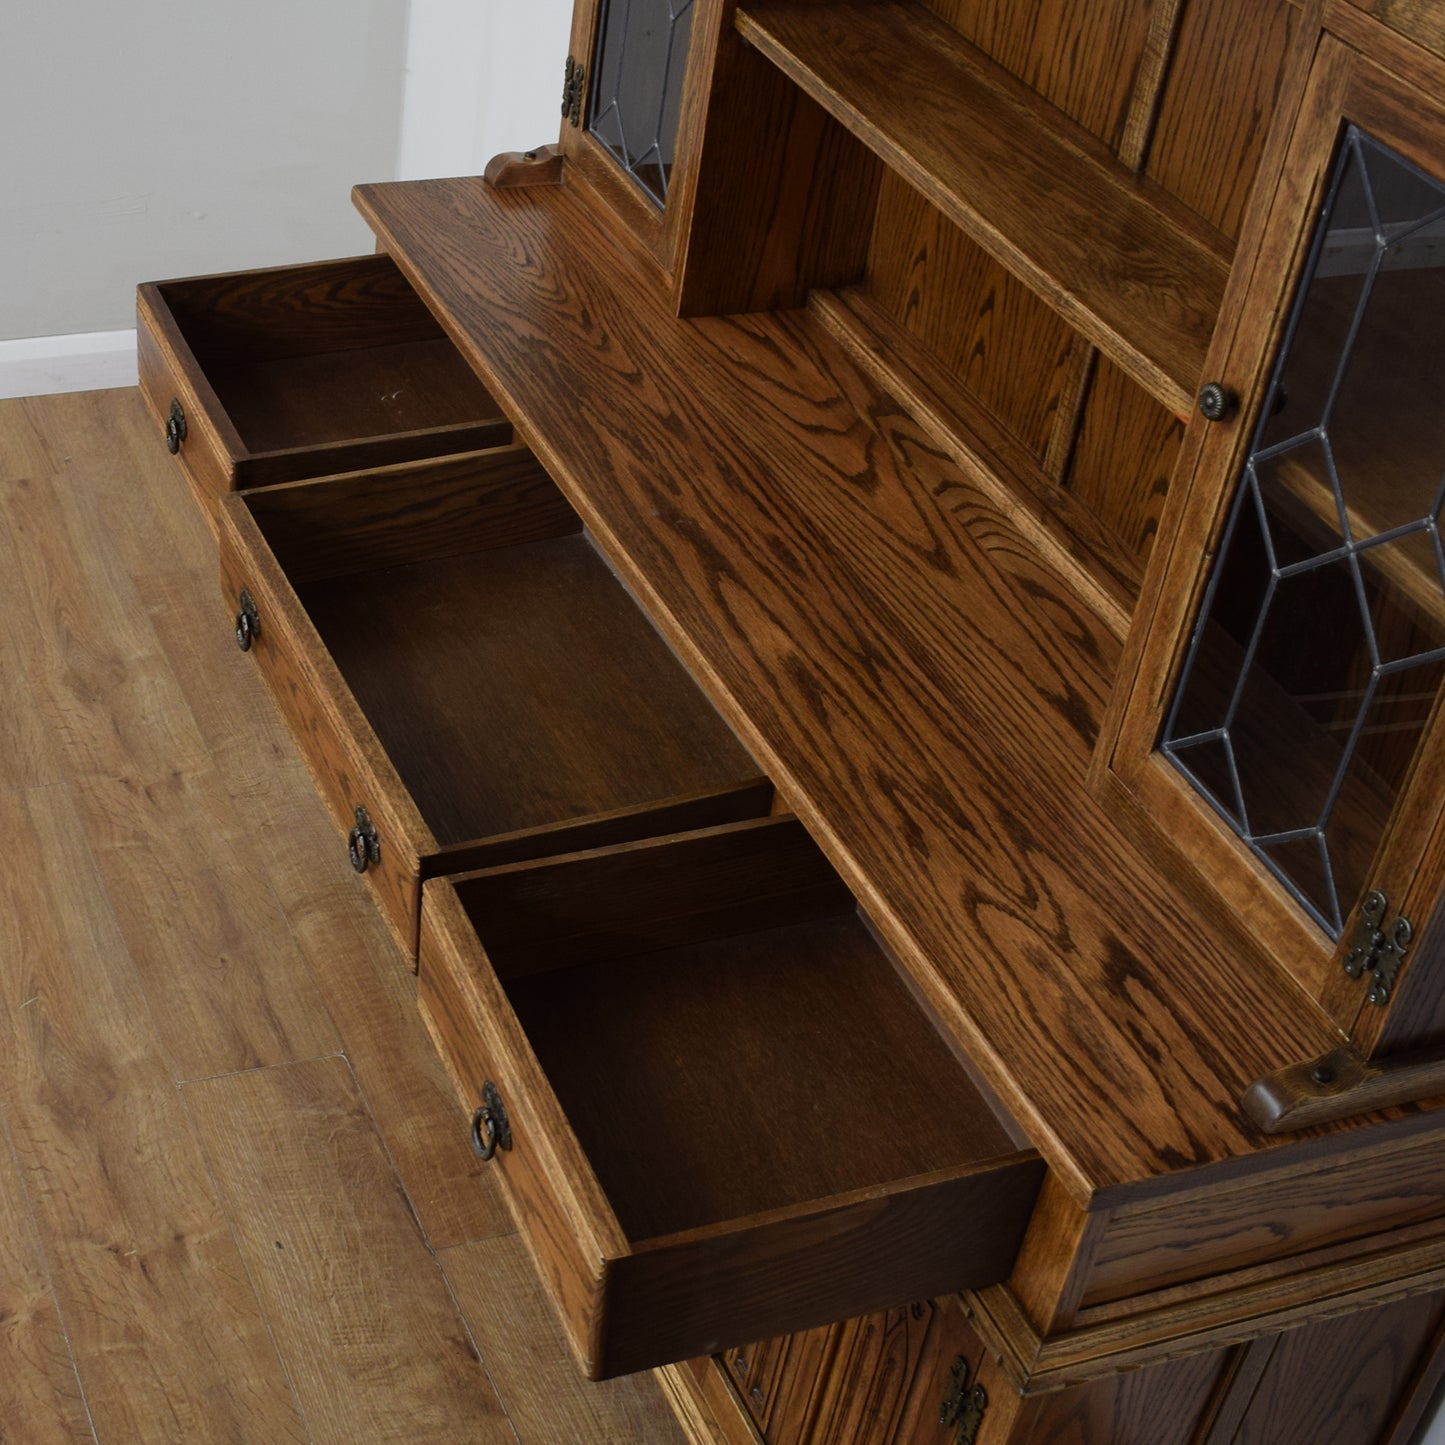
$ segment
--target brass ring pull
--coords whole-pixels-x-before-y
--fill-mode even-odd
[[[239,600],[239,608],[235,620],[235,636],[238,647],[244,652],[249,651],[253,642],[261,634],[261,624],[258,609],[248,590],[242,589]]]
[[[511,1150],[512,1140],[508,1116],[497,1089],[490,1080],[483,1085],[483,1102],[473,1113],[470,1134],[473,1151],[482,1160],[490,1160],[498,1149]]]
[[[348,853],[351,865],[356,872],[364,873],[371,864],[379,863],[381,850],[379,833],[364,806],[358,806],[355,810],[355,824],[350,831],[348,843]]]
[[[183,409],[178,399],[173,399],[165,425],[164,434],[168,451],[173,455],[178,453],[188,433],[188,427]]]

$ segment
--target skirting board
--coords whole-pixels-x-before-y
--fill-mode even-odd
[[[128,387],[137,385],[136,331],[126,330],[61,336],[0,340],[0,399],[65,392]]]

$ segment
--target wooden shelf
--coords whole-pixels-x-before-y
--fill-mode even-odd
[[[1231,260],[1228,243],[1180,203],[1123,165],[1091,135],[1012,78],[917,3],[788,4],[763,1],[737,11],[737,30],[759,51],[1159,401],[1182,417],[1192,408]]]

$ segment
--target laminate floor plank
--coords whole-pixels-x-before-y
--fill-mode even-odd
[[[135,959],[176,1079],[185,1080],[340,1052],[341,1042],[322,994],[278,904],[260,857],[267,848],[266,835],[238,814],[214,769],[164,775],[151,782],[91,776],[76,783],[87,834],[130,952]]]
[[[184,1089],[240,1244],[288,1363],[313,1437],[318,1441],[430,1440],[514,1443],[514,1435],[451,1298],[445,1279],[421,1237],[348,1066],[343,1059],[325,1059],[189,1084]]]
[[[303,1441],[305,1435],[291,1390],[163,1055],[144,994],[86,842],[77,806],[68,787],[0,795],[0,827],[9,845],[0,889],[0,1099],[98,1438],[106,1442]]]
[[[148,779],[206,766],[206,751],[128,576],[94,513],[76,498],[71,516],[58,499],[59,484],[52,476],[0,479],[0,573],[7,631],[66,776],[125,776]]]
[[[25,672],[12,620],[26,604],[23,584],[14,568],[0,566],[0,612],[9,624],[0,628],[0,737],[5,740],[0,752],[0,789],[33,787],[63,780],[64,774],[49,731],[36,704]],[[46,475],[53,463],[47,446],[19,400],[0,401],[0,483],[30,484],[34,478]]]
[[[236,649],[224,624],[215,576],[179,570],[142,579],[137,586],[163,647],[174,664],[194,716],[226,786],[264,844],[255,854],[272,879],[298,943],[322,989],[342,1043],[428,1240],[436,1248],[511,1231],[512,1223],[494,1176],[474,1156],[467,1142],[467,1121],[417,1012],[415,978],[347,861],[344,840],[333,824],[252,661]],[[183,671],[185,658],[206,658],[205,666]]]
[[[94,1441],[94,1436],[35,1226],[6,1131],[0,1130],[0,1439],[11,1445],[48,1445],[52,1442]]]
[[[648,1372],[597,1383],[586,1382],[567,1346],[565,1336],[520,1236],[514,1234],[447,1249],[438,1256],[523,1445],[553,1445],[559,1411],[572,1423],[574,1440],[592,1445],[687,1445],[657,1378]]]
[[[133,577],[183,565],[215,568],[215,540],[186,482],[165,449],[162,432],[134,389],[119,389],[100,392],[63,394],[25,400],[24,416],[34,430],[40,422],[53,474],[65,484],[58,490],[64,504],[81,509],[103,534],[106,547]]]

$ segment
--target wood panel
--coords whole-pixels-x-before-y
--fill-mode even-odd
[[[1042,460],[1050,440],[1077,337],[1057,315],[961,232],[919,193],[890,171],[881,184],[869,260],[866,292],[939,360],[940,364],[1010,429],[1036,458]]]
[[[1003,0],[925,0],[931,10],[1110,146],[1117,148],[1123,142],[1131,104],[1158,0],[1112,0],[1081,6],[1065,0],[1027,0],[1021,4]]]
[[[823,1397],[805,1435],[797,1436],[813,1445],[887,1445],[906,1436],[901,1433],[910,1395],[933,1321],[934,1307],[925,1301],[848,1321],[840,1330]]]
[[[1185,426],[1104,357],[1099,359],[1086,399],[1066,483],[1070,491],[1097,515],[1141,566],[1149,557]]]
[[[715,1358],[719,1367],[727,1372],[763,1438],[771,1442],[783,1442],[802,1437],[818,1407],[819,1397],[826,1383],[842,1326],[827,1325],[732,1349]]]
[[[685,1437],[654,1374],[644,1373],[601,1382],[584,1381],[569,1350],[560,1321],[545,1299],[540,1278],[519,1236],[510,1235],[444,1250],[438,1257],[482,1356],[486,1371],[505,1403],[509,1419],[523,1445],[553,1445],[558,1416],[566,1419],[576,1445],[685,1445]]]
[[[1288,1255],[1438,1216],[1445,1183],[1445,1163],[1437,1150],[1406,1139],[1356,1149],[1308,1167],[1303,1159],[1290,1171],[1266,1174],[1168,1201],[1116,1211],[1104,1229],[1084,1298],[1087,1305]]]
[[[1235,1351],[1227,1349],[1202,1352],[1180,1360],[1114,1375],[1027,1402],[1022,1413],[1031,1424],[1027,1445],[1182,1445],[1192,1440],[1216,1390],[1228,1379]]]
[[[740,31],[892,168],[1162,402],[1182,412],[1189,408],[1222,296],[1231,247],[1165,192],[1143,187],[1128,167],[914,2],[793,7],[759,0],[738,13]]]
[[[1433,1342],[1445,1309],[1440,1294],[1426,1295],[1306,1326],[1282,1336],[1265,1375],[1234,1438],[1234,1445],[1358,1445],[1359,1441],[1385,1438],[1382,1432],[1400,1407],[1400,1395],[1423,1365],[1425,1348]]]
[[[719,17],[716,54],[708,83],[707,111],[695,168],[696,182],[674,289],[678,315],[708,315],[800,305],[812,286],[833,286],[857,279],[865,268],[869,222],[882,169],[856,138],[733,32],[734,0],[716,6]]]
[[[18,1162],[98,1438],[131,1441],[305,1441],[307,1437],[286,1375],[206,1170],[186,1109],[164,1062],[148,1004],[84,839],[74,800],[63,786],[0,795],[0,820],[13,851],[0,877],[1,1094]]]
[[[1210,3],[1186,5],[1148,159],[1147,172],[1229,237],[1238,236],[1265,142],[1284,85],[1291,47],[1313,39],[1300,8],[1283,0],[1214,0]]]
[[[341,1442],[393,1438],[436,1438],[514,1444],[514,1436],[435,1261],[416,1229],[386,1153],[344,1058],[331,1058],[193,1083],[184,1092],[250,1277],[262,1299],[313,1440]]]

